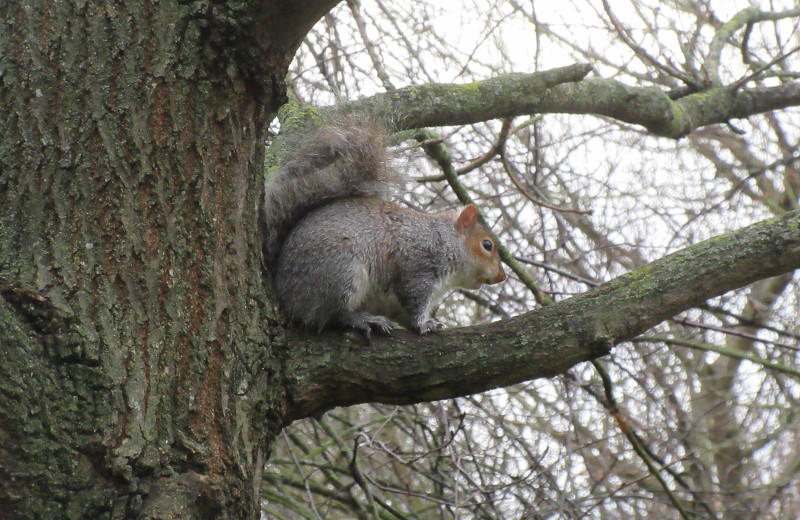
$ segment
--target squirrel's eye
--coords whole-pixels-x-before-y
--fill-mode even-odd
[[[493,248],[493,244],[490,240],[486,239],[481,242],[482,247],[488,252],[492,252]]]

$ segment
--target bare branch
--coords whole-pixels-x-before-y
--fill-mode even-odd
[[[506,74],[468,84],[447,84],[433,83],[417,86],[411,86],[351,102],[346,104],[348,110],[364,110],[383,116],[388,120],[394,122],[396,130],[464,124],[538,112],[542,102],[542,97],[547,90],[556,85],[578,81],[584,78],[593,68],[588,64],[574,64],[568,66],[527,74]],[[398,114],[403,114],[402,119],[397,120]],[[343,105],[338,105],[336,110],[341,110]]]
[[[703,73],[707,81],[714,84],[720,84],[719,69],[722,50],[732,37],[733,33],[743,26],[750,27],[753,23],[763,21],[780,19],[800,16],[800,8],[796,8],[791,10],[780,12],[765,12],[753,7],[749,7],[739,12],[729,21],[722,26],[713,39],[703,67]],[[749,29],[745,34],[749,36]]]
[[[643,126],[655,135],[680,138],[701,127],[778,109],[800,105],[800,81],[772,87],[763,87],[739,90],[731,87],[719,87],[686,96],[674,102],[666,92],[650,87],[633,87],[614,80],[597,78],[583,79],[591,69],[590,65],[580,64],[529,74],[507,74],[466,85],[452,84],[431,84],[409,87],[348,103],[348,110],[365,110],[385,116],[387,120],[396,119],[396,114],[404,114],[403,119],[393,121],[397,130],[435,126],[467,124],[493,119],[540,113],[563,113],[600,115]]]

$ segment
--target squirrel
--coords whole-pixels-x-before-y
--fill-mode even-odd
[[[369,340],[373,331],[390,334],[394,326],[391,319],[420,334],[442,331],[444,325],[431,317],[432,310],[446,291],[454,288],[477,289],[483,284],[496,284],[505,280],[496,245],[487,229],[479,222],[476,208],[472,203],[456,213],[429,214],[400,206],[389,199],[400,177],[388,160],[388,130],[376,121],[351,119],[323,125],[305,136],[290,158],[274,170],[266,182],[263,215],[265,255],[272,271],[277,298],[289,319],[305,327],[319,331],[328,326],[339,325],[356,329]]]

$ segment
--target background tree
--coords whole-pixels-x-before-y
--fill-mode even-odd
[[[585,30],[516,2],[472,5],[482,37],[471,47],[460,47],[454,32],[442,33],[433,8],[423,2],[399,8],[350,1],[328,16],[334,1],[77,3],[24,0],[0,4],[0,209],[0,503],[12,518],[253,518],[263,506],[268,516],[371,517],[644,515],[676,510],[683,515],[781,515],[798,507],[796,486],[797,294],[790,273],[800,265],[796,112],[800,91],[794,70],[798,12],[795,6],[717,13],[705,2],[676,4],[674,12],[639,2],[620,12],[577,4]],[[472,304],[440,309],[455,324],[518,316],[433,337],[398,334],[367,347],[348,335],[307,335],[283,327],[264,279],[257,223],[268,125],[285,99],[285,75],[299,47],[289,88],[301,102],[320,105],[370,94],[349,108],[385,112],[400,130],[411,130],[441,171],[414,162],[425,178],[406,198],[419,207],[476,198],[509,248],[506,259],[519,279],[491,297],[464,295]],[[426,403],[559,373],[628,339],[609,363],[577,368],[564,377],[452,402]],[[366,402],[421,404],[413,409],[354,409],[281,431],[288,423],[338,406]],[[503,35],[529,34],[534,54],[521,75],[498,75],[516,60]],[[279,435],[286,442],[263,482],[261,472]],[[745,135],[718,123],[763,113],[740,124]],[[427,127],[476,124],[432,134]],[[652,136],[689,137],[675,143]],[[587,119],[553,113],[595,114]]]

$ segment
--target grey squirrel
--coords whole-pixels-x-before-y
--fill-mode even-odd
[[[327,124],[308,134],[289,159],[272,172],[266,184],[263,215],[265,255],[272,269],[277,296],[287,317],[303,326],[318,330],[330,325],[341,325],[360,330],[368,339],[374,330],[389,334],[393,327],[392,319],[420,334],[441,331],[444,325],[431,317],[432,309],[447,290],[455,288],[477,289],[482,285],[502,282],[506,277],[499,259],[496,245],[488,232],[478,221],[476,206],[468,205],[457,213],[428,214],[399,206],[389,199],[399,177],[387,159],[388,132],[378,122],[347,120]]]

